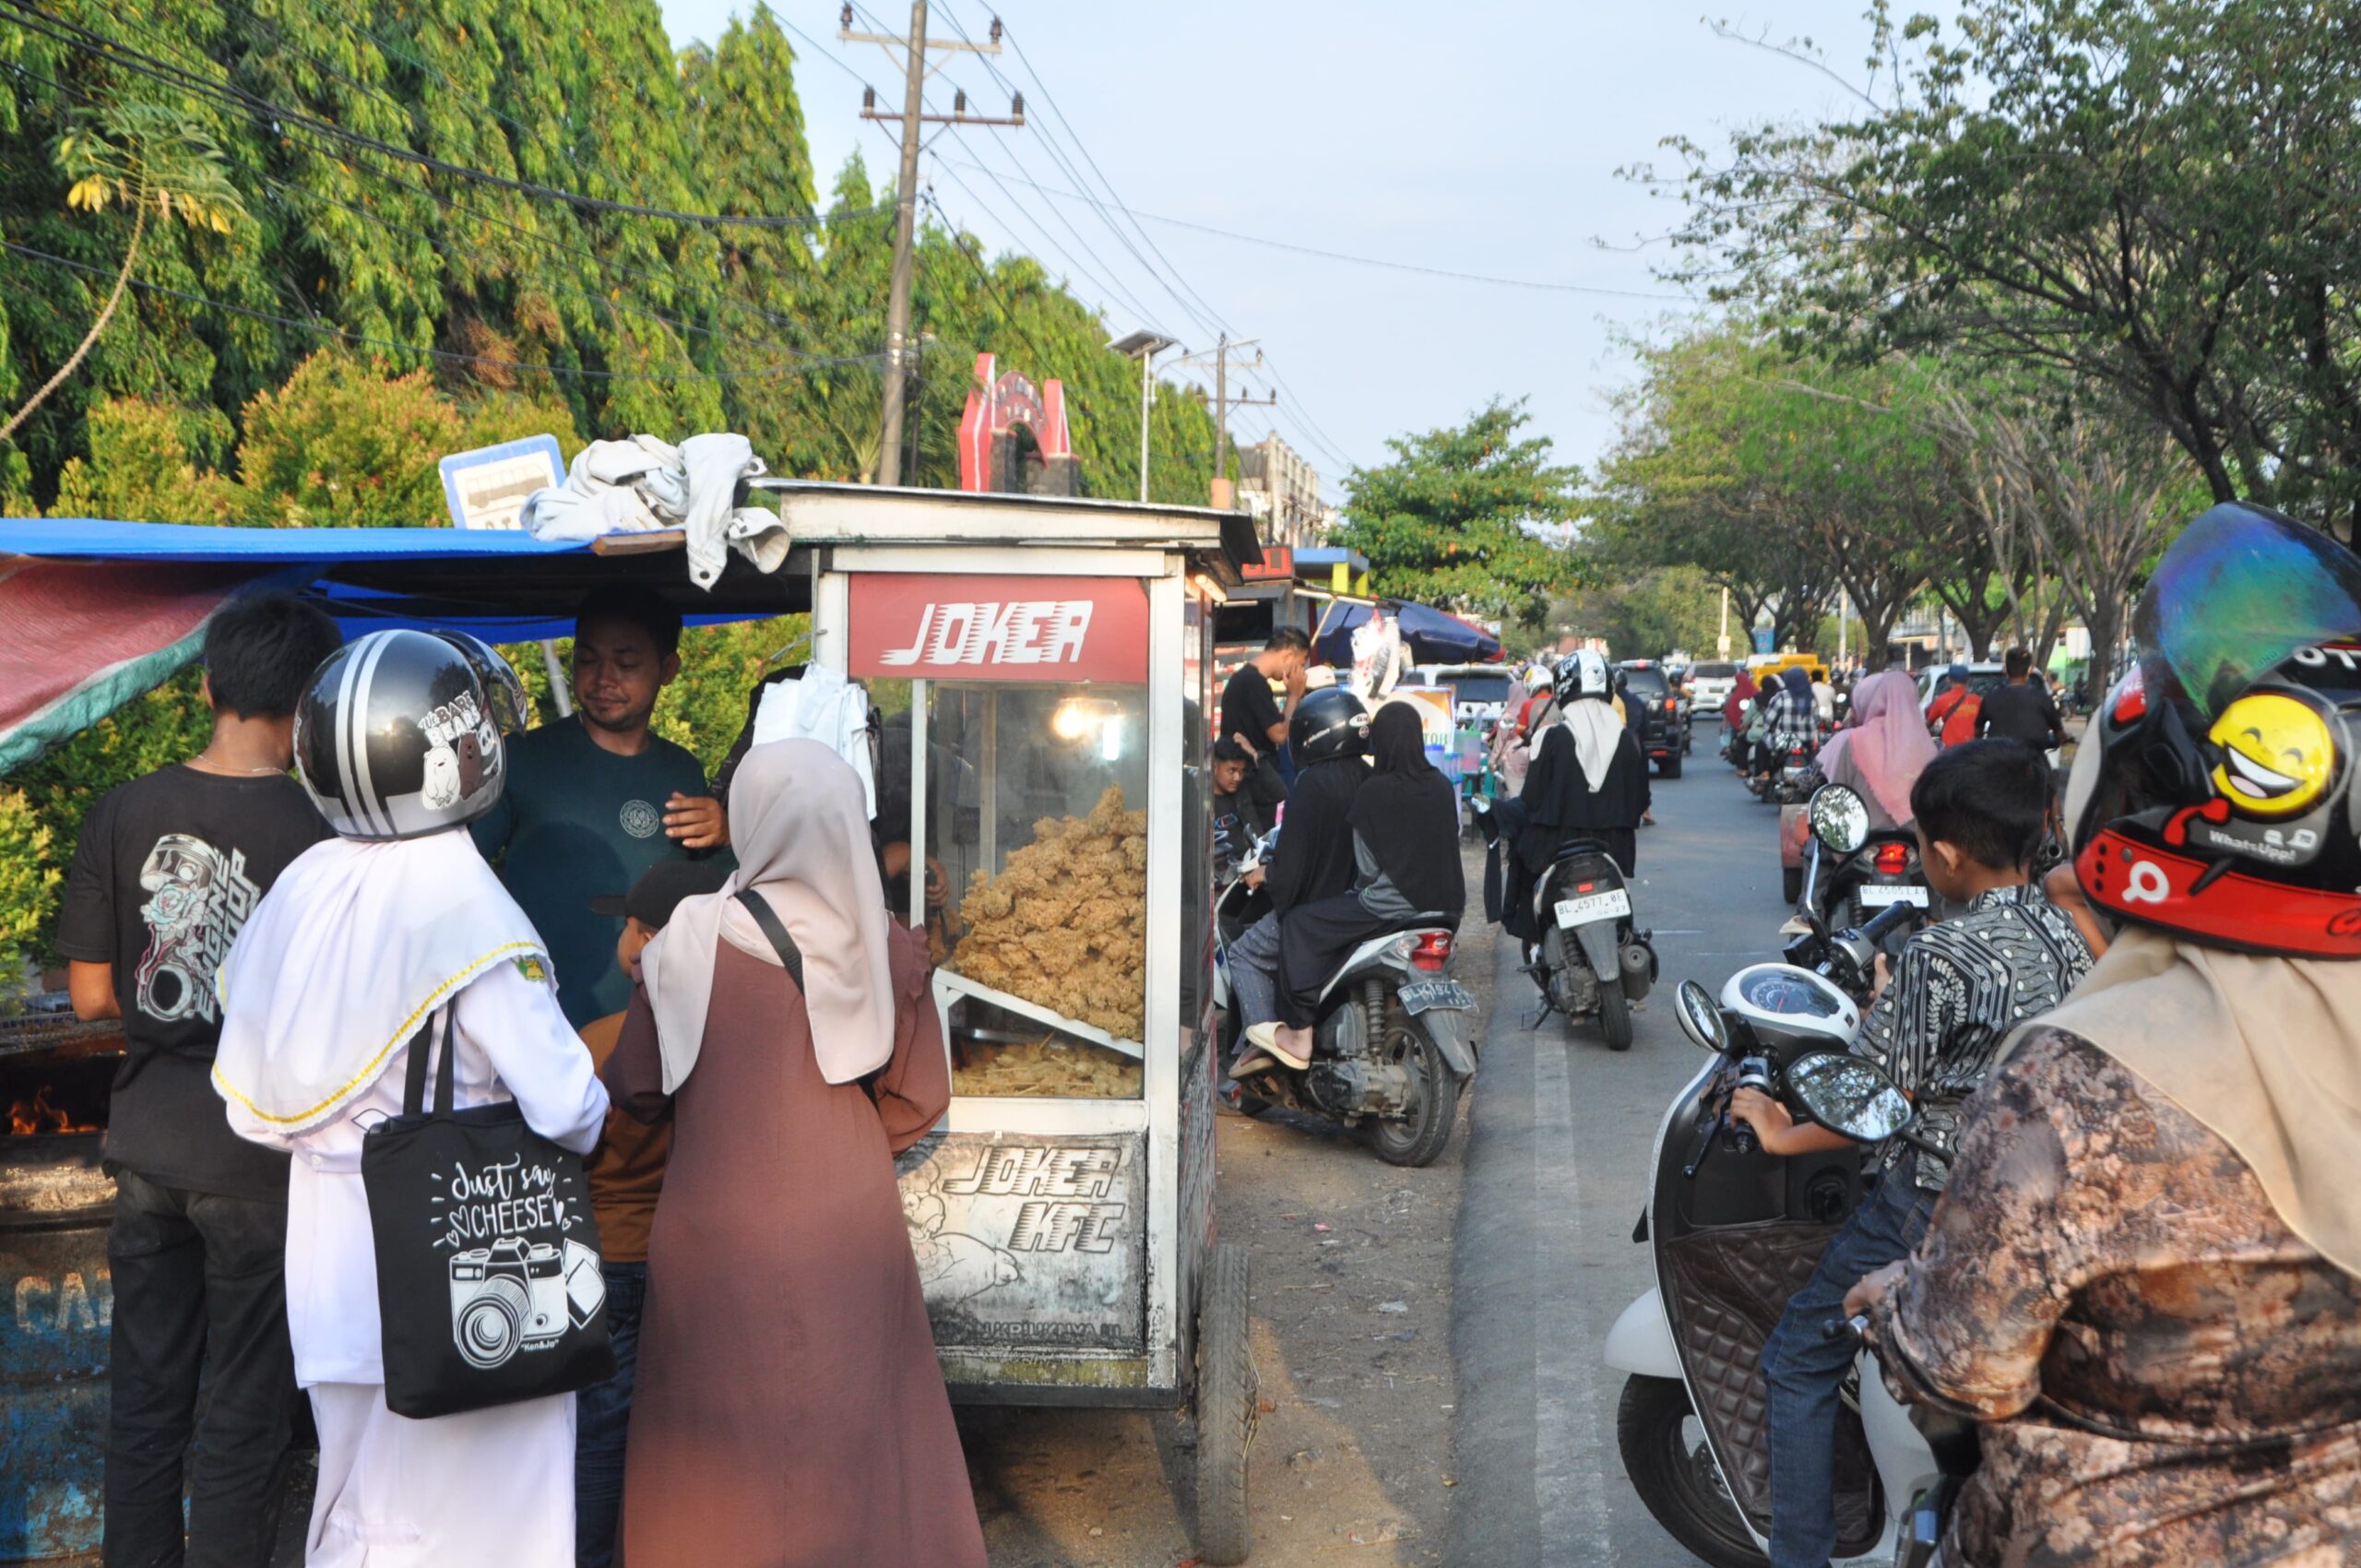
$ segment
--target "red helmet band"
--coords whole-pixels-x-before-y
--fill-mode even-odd
[[[2221,870],[2221,862],[2185,856],[2135,839],[2109,827],[2097,834],[2076,861],[2078,879],[2092,902],[2127,919],[2191,936],[2209,944],[2333,959],[2361,959],[2361,894],[2311,890]]]

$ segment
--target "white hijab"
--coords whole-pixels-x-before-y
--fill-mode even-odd
[[[833,1084],[850,1082],[886,1063],[895,1043],[896,1006],[889,968],[888,927],[882,883],[871,842],[864,789],[855,770],[820,742],[789,739],[750,748],[730,784],[730,840],[740,866],[718,893],[682,899],[666,926],[642,953],[642,972],[658,1031],[664,1093],[674,1093],[693,1071],[703,1043],[720,942],[776,966],[779,956],[735,896],[748,886],[760,893],[793,937],[802,956],[804,997],[813,1052],[823,1075]]]
[[[1584,697],[1565,703],[1560,719],[1575,742],[1579,762],[1588,788],[1594,794],[1604,787],[1625,727],[1608,702]]]
[[[332,838],[305,850],[281,874],[243,927],[217,977],[224,1021],[212,1077],[218,1091],[282,1134],[298,1134],[325,1123],[377,1081],[433,1009],[496,963],[516,962],[554,989],[553,971],[539,935],[461,827],[392,843]]]

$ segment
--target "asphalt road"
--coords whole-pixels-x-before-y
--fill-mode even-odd
[[[1631,1241],[1655,1135],[1667,1103],[1700,1065],[1698,1051],[1677,1027],[1671,988],[1690,977],[1714,990],[1734,968],[1774,956],[1781,920],[1774,809],[1755,802],[1712,754],[1707,727],[1700,725],[1686,777],[1655,783],[1655,826],[1641,832],[1635,911],[1652,931],[1662,970],[1627,1054],[1609,1053],[1591,1023],[1571,1025],[1557,1016],[1534,1028],[1539,997],[1507,941],[1498,953],[1492,1025],[1474,1099],[1467,1179],[1455,1251],[1453,1344],[1460,1384],[1453,1458],[1458,1477],[1448,1562],[1501,1568],[1568,1564],[1688,1568],[1696,1562],[1648,1516],[1624,1478],[1613,1425],[1623,1376],[1602,1362],[1604,1337],[1622,1310],[1653,1283],[1645,1248]]]

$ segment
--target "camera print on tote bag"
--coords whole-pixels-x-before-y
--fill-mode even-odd
[[[614,1367],[607,1335],[599,1241],[581,1158],[530,1130],[513,1102],[451,1111],[453,1067],[446,1016],[433,1107],[423,1104],[432,1019],[411,1042],[403,1113],[373,1127],[364,1141],[362,1166],[375,1241],[387,1405],[396,1413],[422,1419],[577,1390],[605,1378]]]

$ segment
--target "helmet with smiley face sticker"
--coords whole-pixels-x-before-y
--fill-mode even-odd
[[[2202,515],[2165,553],[2134,616],[2142,658],[2091,719],[2067,803],[2080,881],[2094,905],[2189,941],[2239,951],[2313,957],[2361,958],[2361,560],[2320,534],[2260,506],[2225,504]]]

